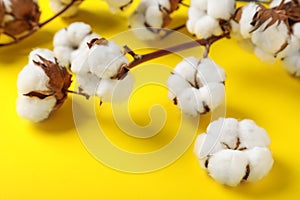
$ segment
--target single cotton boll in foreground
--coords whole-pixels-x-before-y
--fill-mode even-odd
[[[235,186],[243,182],[255,182],[260,180],[268,174],[272,167],[274,160],[273,162],[272,154],[268,147],[270,140],[264,129],[258,126],[251,120],[243,120],[239,122],[235,119],[231,118],[221,118],[209,124],[206,133],[200,134],[195,143],[194,152],[199,160],[200,166],[206,170],[212,178],[223,184],[231,186]]]

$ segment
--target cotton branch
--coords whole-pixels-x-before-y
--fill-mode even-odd
[[[121,66],[120,70],[116,76],[117,79],[122,79],[127,72],[131,69],[140,64],[160,57],[168,55],[172,53],[177,52],[191,48],[198,46],[202,46],[206,47],[205,54],[208,54],[211,45],[215,42],[221,39],[225,38],[229,38],[230,34],[231,33],[227,32],[219,36],[212,36],[206,39],[200,39],[193,41],[177,45],[164,49],[159,50],[146,54],[139,55],[133,52],[129,47],[125,46],[125,53],[127,53],[131,55],[134,59],[134,60],[127,65]]]

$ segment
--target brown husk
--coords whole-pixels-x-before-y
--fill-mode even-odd
[[[71,80],[72,75],[69,73],[65,67],[60,67],[57,61],[53,62],[46,59],[40,56],[39,57],[41,61],[42,62],[33,61],[37,66],[41,67],[49,78],[49,81],[47,87],[49,88],[50,92],[32,91],[30,94],[35,96],[39,98],[51,95],[54,95],[57,101],[56,105],[54,108],[54,110],[58,109],[64,102],[67,97],[68,89],[70,86],[72,81]]]
[[[2,28],[6,34],[10,35],[15,36],[22,34],[23,32],[32,30],[38,23],[40,18],[40,13],[38,4],[37,4],[32,0],[11,0],[12,6],[11,5],[12,11],[12,12],[7,14],[9,14],[14,17],[14,20],[5,23]]]

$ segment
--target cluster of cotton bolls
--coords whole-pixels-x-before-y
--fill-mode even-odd
[[[151,1],[147,0],[142,0],[133,14],[129,18],[129,26],[134,29],[139,28],[141,30],[136,30],[136,34],[140,39],[145,40],[154,40],[162,36],[167,32],[161,28],[165,28],[171,21],[170,14],[177,10],[179,6],[180,0],[155,0]]]
[[[47,118],[50,114],[61,106],[65,100],[67,96],[67,91],[71,83],[71,76],[68,72],[66,68],[59,66],[55,57],[52,51],[45,49],[35,49],[30,53],[29,58],[29,62],[22,70],[19,74],[17,84],[18,89],[17,110],[18,114],[22,117],[28,119],[32,121],[37,122],[41,121]]]
[[[128,64],[128,60],[121,49],[118,44],[108,40],[95,33],[93,33],[90,26],[81,22],[76,22],[71,24],[66,28],[58,31],[54,37],[54,51],[60,62],[71,65],[71,70],[76,76],[77,81],[81,89],[87,94],[92,96],[95,95],[100,97],[102,101],[121,101],[125,99],[130,95],[131,89],[133,86],[133,78],[128,71],[127,75],[122,79],[118,81],[116,77],[121,67],[122,67]]]
[[[174,71],[167,81],[169,92],[168,96],[170,100],[173,100],[175,104],[177,104],[184,114],[194,117],[198,116],[199,114],[203,114],[213,110],[223,103],[225,96],[225,89],[224,85],[225,79],[225,71],[215,63],[211,59],[207,58],[198,59],[194,57],[187,57],[175,67]]]
[[[186,24],[187,28],[189,32],[195,35],[199,38],[207,38],[213,35],[220,35],[226,30],[223,30],[227,28],[222,26],[222,22],[228,21],[233,14],[234,14],[235,10],[235,0],[191,0],[189,9],[188,14],[188,20]]]
[[[270,143],[269,137],[266,131],[262,128],[258,126],[251,120],[245,119],[247,120],[238,121],[232,118],[221,118],[212,122],[208,127],[206,133],[200,134],[196,139],[194,151],[199,160],[201,167],[207,171],[209,175],[219,182],[231,186],[235,186],[242,182],[257,182],[267,175],[271,169],[274,161],[273,162],[272,154],[268,147]]]
[[[275,23],[271,23],[273,19],[271,16],[262,23],[258,20],[262,19],[255,19],[258,15],[264,12],[270,12],[264,6],[253,3],[249,3],[237,11],[234,20],[231,21],[232,29],[232,36],[238,40],[243,46],[245,46],[252,51],[254,51],[255,55],[263,61],[269,63],[274,63],[278,59],[283,60],[283,66],[291,73],[297,76],[300,76],[300,62],[299,58],[300,52],[300,23],[295,23],[290,26],[281,19],[277,19]],[[274,12],[279,13],[280,9],[278,6],[283,2],[280,0],[274,0],[270,5]],[[300,7],[299,3],[294,2],[287,0],[283,4],[291,4],[291,7],[296,6]]]
[[[50,0],[50,5],[53,11],[57,13],[64,9],[66,6],[70,4],[73,0]],[[81,1],[77,1],[60,16],[65,17],[67,17],[66,18],[74,16],[76,13],[77,15],[79,5],[81,4]]]

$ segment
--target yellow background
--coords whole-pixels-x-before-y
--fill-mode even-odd
[[[300,196],[300,161],[299,157],[300,149],[299,141],[300,81],[287,73],[278,63],[272,66],[264,64],[253,55],[241,49],[234,41],[225,39],[215,44],[211,50],[210,56],[227,71],[226,91],[227,117],[234,117],[240,119],[249,118],[254,120],[268,131],[272,142],[271,147],[275,161],[272,171],[268,176],[258,183],[252,184],[243,184],[235,188],[223,186],[214,181],[200,167],[192,151],[193,145],[188,149],[183,156],[170,166],[155,172],[144,174],[133,174],[116,171],[107,167],[96,160],[83,146],[77,134],[72,115],[72,99],[71,95],[62,108],[47,120],[39,124],[35,124],[18,117],[15,110],[17,74],[27,62],[27,55],[34,48],[39,47],[52,48],[51,40],[56,31],[66,26],[73,21],[83,21],[91,24],[95,31],[108,38],[122,31],[127,30],[127,16],[130,12],[114,15],[110,13],[106,4],[98,0],[87,0],[80,6],[80,11],[76,17],[69,20],[57,19],[43,28],[31,37],[16,45],[0,49],[0,96],[1,100],[0,111],[1,132],[0,137],[0,200],[23,199],[294,199]],[[133,119],[140,125],[145,125],[149,123],[148,110],[151,104],[164,102],[165,108],[175,113],[179,110],[165,99],[166,91],[158,87],[146,87],[135,95],[130,104]],[[105,123],[101,124],[113,133],[120,133],[119,129],[113,126],[114,122],[111,116],[110,105],[106,103],[99,109],[99,123],[103,117]],[[178,25],[186,20],[186,8],[182,7],[173,17],[177,20],[172,25]],[[46,20],[51,14],[46,1],[41,1],[42,18]],[[211,118],[208,114],[202,118],[199,127],[199,133],[204,131]],[[174,66],[178,60],[166,57],[155,61]],[[112,140],[122,146],[122,141],[117,134],[112,134]],[[169,115],[171,123],[177,124],[177,118]],[[188,34],[184,28],[182,32]],[[137,146],[141,145],[137,139]]]

